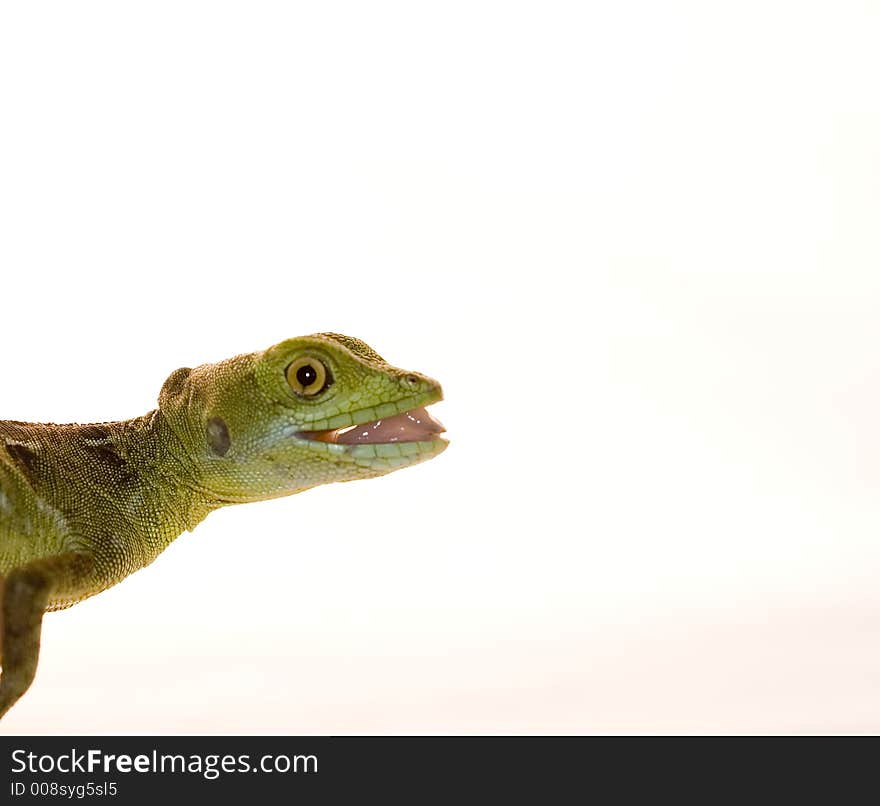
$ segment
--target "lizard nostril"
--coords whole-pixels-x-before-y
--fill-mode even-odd
[[[419,378],[415,375],[409,374],[403,377],[404,384],[408,386],[413,387],[417,386],[419,382]]]

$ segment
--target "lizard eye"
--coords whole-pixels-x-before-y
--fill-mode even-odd
[[[329,384],[329,373],[324,364],[315,358],[307,357],[302,357],[291,363],[286,370],[286,378],[289,385],[295,394],[305,397],[313,397],[323,391]]]

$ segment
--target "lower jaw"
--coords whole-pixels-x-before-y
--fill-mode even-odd
[[[307,441],[313,450],[322,451],[359,464],[374,466],[400,467],[421,462],[439,454],[448,446],[448,441],[440,437],[435,437],[429,440],[410,442],[344,444],[315,441]]]

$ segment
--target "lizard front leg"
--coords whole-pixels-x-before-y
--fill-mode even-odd
[[[13,570],[6,576],[0,589],[2,593],[2,621],[0,625],[0,646],[2,650],[2,674],[0,678],[0,719],[30,686],[35,676],[39,654],[42,618],[51,601],[77,597],[94,568],[93,558],[86,553],[70,552],[36,560]]]

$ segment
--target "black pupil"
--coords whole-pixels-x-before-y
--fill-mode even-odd
[[[305,389],[316,381],[317,377],[317,373],[315,369],[312,365],[304,365],[297,370],[296,375],[297,380]]]

